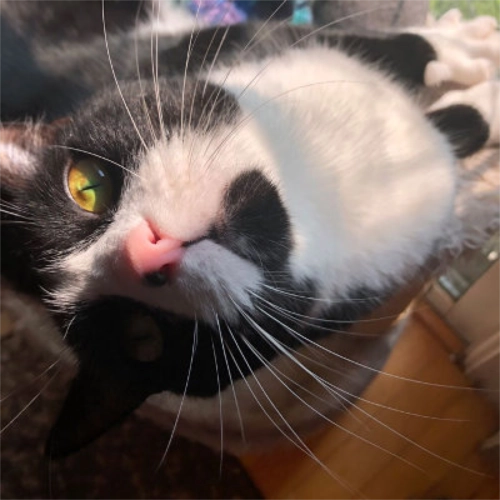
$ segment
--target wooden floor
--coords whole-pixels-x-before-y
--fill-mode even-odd
[[[406,498],[468,498],[499,499],[498,465],[480,453],[481,443],[498,429],[498,413],[491,403],[485,399],[483,394],[471,388],[461,371],[449,359],[464,347],[434,314],[425,309],[421,314],[415,313],[384,369],[388,373],[424,382],[454,386],[459,388],[437,387],[380,374],[362,396],[364,400],[339,420],[339,427],[331,427],[310,438],[307,444],[328,471],[296,449],[288,447],[265,454],[244,457],[244,465],[266,498]]]

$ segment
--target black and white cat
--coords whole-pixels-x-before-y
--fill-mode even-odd
[[[23,100],[37,103],[31,111],[10,102],[8,118],[44,114],[58,121],[5,124],[0,133],[0,157],[2,172],[2,272],[12,288],[43,300],[58,331],[59,343],[70,345],[79,370],[49,442],[51,456],[64,455],[80,447],[147,401],[159,409],[162,423],[201,442],[236,453],[286,437],[307,451],[301,437],[349,405],[381,368],[399,331],[398,325],[386,335],[368,336],[345,331],[410,281],[429,274],[428,267],[451,248],[460,248],[468,233],[456,204],[467,188],[461,180],[459,160],[498,140],[498,84],[491,80],[500,62],[496,22],[487,16],[464,23],[453,11],[431,26],[402,33],[358,35],[280,25],[240,25],[166,36],[123,34],[87,44],[59,47],[41,54],[45,75],[35,72],[37,95]],[[462,85],[426,110],[419,91],[444,82]],[[19,93],[27,92],[25,82],[19,82]]]

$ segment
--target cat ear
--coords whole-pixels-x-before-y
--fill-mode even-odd
[[[79,372],[71,385],[59,416],[50,433],[46,447],[46,454],[52,458],[64,457],[91,443],[110,428],[119,423],[143,403],[148,396],[164,390],[165,366],[169,366],[163,336],[155,321],[149,316],[144,314],[130,301],[111,299],[82,311],[78,319],[73,318],[68,325],[61,323],[61,329],[67,332],[66,341],[74,347],[79,363]]]
[[[53,141],[56,131],[60,123],[47,124],[41,123],[25,122],[23,123],[9,123],[5,124],[0,127],[0,173],[2,184],[2,189],[7,190],[22,189],[23,185],[34,175],[39,167],[37,159],[43,148]]]
[[[95,372],[82,369],[73,381],[59,416],[50,433],[46,444],[45,455],[51,458],[62,458],[79,450],[96,439],[110,428],[119,423],[140,405],[149,394],[142,389],[130,379],[118,378],[109,374],[105,380],[101,377],[107,375],[101,372],[98,377]]]

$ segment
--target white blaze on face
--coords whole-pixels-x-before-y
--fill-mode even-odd
[[[235,317],[237,307],[251,307],[250,291],[258,291],[263,278],[262,270],[221,245],[206,239],[187,247],[182,259],[176,279],[160,287],[153,287],[132,278],[124,270],[122,255],[126,238],[132,229],[145,220],[160,233],[182,241],[189,242],[204,237],[222,214],[225,191],[240,174],[255,167],[258,162],[246,130],[227,139],[232,133],[231,127],[222,127],[206,135],[187,132],[183,141],[178,135],[159,141],[139,159],[137,171],[127,179],[114,220],[96,242],[83,251],[75,251],[63,260],[59,267],[70,277],[56,293],[54,301],[65,304],[111,295],[125,296],[164,310],[210,321],[214,321],[214,313],[229,320]]]

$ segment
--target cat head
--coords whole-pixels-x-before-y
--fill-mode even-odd
[[[266,169],[266,156],[246,128],[235,128],[242,115],[235,99],[220,88],[203,84],[159,81],[159,85],[123,84],[122,93],[111,91],[90,102],[73,116],[54,124],[14,124],[1,130],[2,205],[2,272],[21,291],[40,296],[51,311],[66,341],[72,346],[80,362],[80,373],[72,387],[49,451],[55,456],[80,446],[141,403],[150,394],[164,390],[209,397],[262,364],[232,332],[236,330],[256,338],[254,317],[260,315],[259,327],[271,333],[278,325],[262,326],[265,315],[255,308],[257,297],[264,301],[276,285],[285,290],[276,297],[281,305],[297,303],[296,311],[305,310],[312,294],[312,284],[293,278],[288,259],[294,247],[290,219],[280,194],[279,184]],[[239,368],[233,360],[215,373],[214,350],[222,357],[222,344],[212,339],[225,337],[232,343],[232,359],[241,359]],[[276,348],[260,339],[261,352],[267,359],[276,355]],[[82,401],[95,401],[95,411],[81,408]],[[75,431],[83,413],[87,416],[84,430]]]
[[[303,210],[287,201],[272,150],[233,96],[221,88],[201,81],[159,80],[157,84],[136,82],[110,90],[83,105],[73,116],[52,125],[16,125],[2,129],[1,147],[3,222],[2,271],[20,290],[39,295],[51,311],[63,337],[77,355],[80,369],[48,444],[51,456],[63,455],[87,443],[142,403],[149,395],[163,391],[199,397],[212,397],[236,380],[250,375],[267,361],[333,329],[343,329],[376,306],[399,285],[389,278],[398,272],[388,253],[376,275],[388,274],[387,281],[370,280],[365,271],[372,245],[350,250],[346,232],[332,239],[332,231],[348,212],[359,212],[358,207],[342,206],[339,214],[324,214],[333,227],[318,225],[307,199]],[[337,281],[331,279],[320,259],[336,260]],[[401,253],[396,227],[393,240],[383,243],[395,254]],[[317,317],[331,318],[330,329],[317,328]],[[417,264],[425,265],[426,254],[419,250]],[[315,231],[301,232],[305,221],[313,226]],[[435,240],[430,237],[425,247],[430,251]],[[407,220],[420,218],[414,209]],[[333,284],[326,292],[322,281]]]

